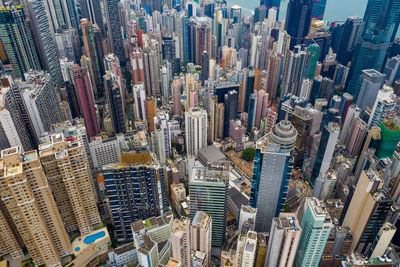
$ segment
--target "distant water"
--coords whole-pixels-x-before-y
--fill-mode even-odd
[[[339,20],[346,20],[350,16],[358,16],[363,17],[366,7],[368,0],[327,0],[327,7],[326,5],[324,20],[329,22]],[[238,5],[242,7],[243,13],[248,14],[254,14],[254,10],[259,4],[261,0],[227,0],[229,4],[234,5]],[[279,13],[279,20],[285,19],[287,7],[288,0],[281,0],[281,5]]]

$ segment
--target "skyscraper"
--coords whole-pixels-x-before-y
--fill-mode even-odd
[[[238,95],[236,90],[233,90],[224,95],[224,135],[223,133],[224,138],[228,136],[229,136],[229,131],[230,121],[236,119],[236,116],[238,108]]]
[[[26,108],[27,114],[32,123],[36,133],[36,136],[40,136],[45,132],[50,131],[53,124],[61,123],[61,118],[59,109],[58,88],[54,86],[53,81],[49,73],[34,71],[36,72],[28,71],[25,75],[27,82],[17,82],[18,89],[20,90]]]
[[[167,210],[166,199],[164,170],[158,162],[145,147],[138,146],[136,151],[124,154],[121,154],[121,164],[104,166],[103,173],[107,195],[110,200],[110,208],[116,230],[117,236],[118,241],[129,241],[133,239],[131,228],[131,223],[138,220],[142,220],[161,215]]]
[[[391,116],[394,111],[396,103],[395,100],[396,97],[393,92],[393,88],[385,85],[383,87],[378,93],[368,121],[368,127],[377,126],[378,126],[385,120],[390,119]]]
[[[313,197],[306,198],[306,199],[300,225],[301,225],[302,233],[299,243],[297,253],[295,259],[295,266],[301,267],[312,266],[318,266],[322,255],[323,249],[324,248],[330,232],[333,227],[333,225],[329,215],[323,202]]]
[[[207,123],[208,125],[207,116],[207,111],[203,109],[199,108],[192,108],[187,112],[185,112],[185,136],[186,150],[187,154],[197,157],[198,150],[202,148],[207,146]]]
[[[101,43],[101,39],[95,32],[95,26],[88,19],[84,18],[81,22],[80,26],[82,30],[82,37],[86,55],[90,60],[90,67],[89,69],[91,77],[91,81],[95,91],[96,97],[100,97],[104,96],[103,82],[102,75],[104,75],[103,54]]]
[[[101,219],[97,208],[94,189],[92,185],[91,177],[83,144],[77,137],[71,137],[66,140],[63,134],[50,135],[50,142],[44,143],[39,146],[39,150],[40,160],[42,164],[48,180],[53,192],[54,198],[64,223],[64,225],[68,233],[79,230],[82,235],[87,234],[101,224]]]
[[[273,218],[278,216],[283,210],[292,169],[293,165],[293,159],[290,152],[293,151],[297,135],[296,129],[287,121],[282,121],[273,128],[271,132],[256,142],[256,153],[254,163],[250,200],[250,206],[257,209],[255,230],[258,232],[268,232],[271,228]]]
[[[355,118],[352,123],[351,129],[349,133],[350,135],[348,139],[347,140],[346,147],[349,152],[352,156],[357,157],[359,154],[364,139],[367,132],[367,125],[363,120],[359,118]]]
[[[113,129],[115,133],[126,133],[126,122],[124,106],[123,99],[119,82],[119,77],[115,75],[109,71],[107,71],[104,77],[105,90],[107,99],[108,106],[111,116],[111,120],[113,125]]]
[[[190,219],[185,217],[181,217],[181,219],[175,219],[173,222],[173,231],[171,236],[172,256],[175,259],[181,262],[185,266],[191,266],[191,252],[190,223]]]
[[[370,170],[368,171],[363,171],[359,179],[355,190],[344,218],[343,225],[349,227],[353,236],[353,241],[351,249],[361,253],[367,253],[375,239],[381,227],[384,222],[392,204],[392,200],[388,195],[385,190],[381,189],[383,181],[379,178],[374,170]]]
[[[301,236],[302,230],[295,214],[293,213],[280,213],[278,217],[273,218],[268,245],[268,249],[266,259],[266,267],[272,267],[277,266],[282,267],[286,266],[289,267],[293,266],[294,261],[297,250],[298,245]]]
[[[239,267],[254,266],[256,258],[257,244],[257,232],[252,231],[248,231],[245,235],[240,235],[237,243],[236,258],[236,266]]]
[[[291,36],[291,42],[290,47],[292,48],[296,45],[301,43],[306,35],[308,35],[310,29],[311,23],[314,4],[312,0],[290,0],[288,4],[285,25],[285,29],[287,33]]]
[[[15,76],[24,79],[24,73],[31,69],[36,70],[40,69],[40,63],[30,31],[26,19],[24,10],[22,6],[7,6],[7,9],[2,10],[0,13],[0,34],[2,43],[13,68],[13,72]]]
[[[369,0],[367,6],[363,19],[363,23],[353,56],[352,64],[350,69],[349,82],[347,90],[356,100],[359,96],[361,81],[361,72],[365,69],[372,69],[381,70],[389,47],[390,47],[398,30],[400,15],[400,0]],[[384,14],[385,19],[381,19],[381,14]]]
[[[121,65],[125,65],[125,54],[123,46],[123,39],[121,27],[121,22],[119,9],[117,0],[105,0],[104,3],[106,13],[106,17],[108,26],[108,33],[111,49],[112,52],[120,58]]]
[[[197,211],[192,221],[190,230],[191,232],[191,249],[194,251],[199,251],[205,253],[206,257],[205,261],[210,263],[211,257],[211,253],[212,231],[212,220],[210,216],[206,212],[202,211]]]
[[[173,103],[173,114],[176,115],[180,115],[182,107],[181,100],[182,81],[183,80],[177,79],[173,79],[171,87],[172,85]]]
[[[373,106],[379,90],[381,89],[383,84],[385,80],[385,75],[374,69],[367,69],[362,71],[362,77],[360,90],[358,98],[356,103],[359,108],[363,110],[368,106]]]
[[[202,62],[201,67],[202,65],[201,77],[202,83],[204,86],[204,82],[208,79],[209,75],[209,55],[207,51],[204,51],[202,54]]]
[[[0,209],[0,247],[1,247],[0,251],[0,255],[2,256],[7,255],[9,254],[12,258],[13,259],[19,258],[24,256],[21,245],[16,234],[15,229],[13,229],[13,225],[7,220],[7,216],[6,212],[8,212],[4,209]]]
[[[45,176],[41,167],[36,151],[32,151],[24,154],[22,154],[19,147],[15,147],[1,151],[0,170],[4,181],[0,187],[0,192],[2,199],[6,199],[5,206],[12,219],[15,226],[30,254],[35,264],[40,265],[45,264],[49,266],[61,266],[61,256],[71,254],[68,236],[63,226],[61,218],[56,206]]]
[[[140,121],[145,121],[147,117],[146,113],[147,114],[145,106],[146,96],[145,92],[144,85],[142,82],[138,82],[140,83],[135,84],[132,90],[133,99],[134,107],[134,112],[135,120]]]
[[[333,51],[337,53],[337,60],[343,65],[347,65],[352,58],[353,52],[361,29],[362,23],[362,18],[360,17],[350,16],[346,21],[343,27],[343,32],[340,36],[338,42],[338,46],[336,50]]]
[[[330,165],[336,145],[340,130],[340,125],[334,122],[331,122],[323,128],[321,137],[314,163],[311,175],[310,181],[313,185],[316,179],[320,174],[324,173],[329,170]]]
[[[64,83],[55,42],[53,38],[53,33],[50,26],[47,14],[45,5],[44,0],[29,0],[25,2],[27,6],[26,8],[29,12],[29,17],[31,22],[35,40],[36,44],[38,50],[41,63],[43,68],[49,72],[53,79],[56,84],[60,87],[62,87]]]
[[[195,216],[198,211],[203,211],[212,217],[212,247],[221,247],[225,241],[226,227],[227,202],[229,173],[229,164],[223,164],[223,166],[203,168],[193,168],[193,171],[189,181],[189,189],[191,201],[190,202],[190,216],[194,221]]]
[[[84,119],[86,128],[88,133],[89,139],[94,136],[100,133],[99,125],[96,114],[94,97],[90,79],[88,75],[87,69],[79,67],[76,63],[72,68],[73,76],[75,83],[79,101],[80,103],[80,108],[83,114]]]

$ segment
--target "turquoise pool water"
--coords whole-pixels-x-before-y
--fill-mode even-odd
[[[76,252],[80,251],[80,247],[76,247],[75,250]]]
[[[90,235],[84,238],[83,243],[84,241],[84,244],[88,245],[94,242],[98,239],[105,237],[106,234],[105,231],[100,231],[100,232]]]

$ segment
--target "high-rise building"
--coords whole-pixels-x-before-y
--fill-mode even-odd
[[[311,26],[312,14],[314,5],[312,0],[290,0],[288,4],[285,25],[285,29],[287,33],[291,36],[291,42],[290,47],[292,48],[296,45],[302,43],[304,37],[308,35]]]
[[[305,78],[306,74],[306,64],[309,59],[309,55],[303,50],[301,46],[296,46],[293,51],[288,51],[287,60],[286,58],[283,73],[283,77],[281,83],[281,97],[282,97],[289,93],[299,96],[303,78]]]
[[[254,266],[256,260],[257,244],[257,232],[252,231],[248,231],[245,235],[240,235],[237,243],[236,256],[236,265],[234,266],[243,267],[250,266]]]
[[[211,217],[212,221],[212,247],[221,247],[225,241],[227,208],[228,183],[229,179],[229,168],[228,164],[223,163],[223,166],[203,168],[194,167],[189,181],[190,203],[190,216],[193,220],[198,211],[203,211]]]
[[[279,217],[275,217],[272,222],[269,239],[265,266],[270,267],[277,266],[282,267],[286,266],[289,267],[293,266],[296,253],[302,230],[295,214],[293,213],[280,213]]]
[[[315,159],[310,179],[310,183],[314,184],[316,179],[319,175],[328,171],[335,149],[337,141],[339,136],[340,128],[339,123],[331,122],[323,128],[322,134]]]
[[[183,217],[180,219],[175,219],[173,222],[173,231],[171,237],[172,257],[180,262],[185,266],[190,267],[191,265],[191,249],[190,226],[190,219]]]
[[[155,216],[161,215],[167,211],[164,170],[155,158],[154,159],[147,148],[139,145],[136,151],[121,154],[121,164],[104,166],[103,173],[107,195],[110,201],[110,208],[116,230],[118,240],[123,241],[128,241],[133,239],[132,232],[130,231],[131,223],[137,220],[143,220]]]
[[[233,90],[224,95],[224,132],[223,137],[228,137],[229,135],[229,131],[230,121],[236,119],[237,112],[238,108],[238,94],[236,90]]]
[[[359,96],[361,81],[361,72],[365,69],[372,69],[381,70],[388,50],[392,43],[396,34],[399,24],[398,22],[400,17],[400,0],[369,0],[366,9],[363,20],[363,26],[360,31],[353,57],[352,64],[350,69],[349,82],[347,90],[356,100]],[[385,14],[385,20],[381,19],[380,14]],[[347,42],[349,40],[343,40]]]
[[[36,151],[22,153],[19,147],[15,147],[1,151],[0,168],[1,175],[4,181],[0,187],[0,193],[6,208],[23,242],[36,265],[61,266],[61,257],[69,255],[71,250],[68,236],[66,232],[51,191],[39,160],[39,157]]]
[[[343,227],[336,224],[332,229],[330,233],[323,252],[321,261],[320,266],[335,266],[343,260],[343,256],[347,256],[351,253],[350,248],[352,241],[352,235],[350,229],[347,227]]]
[[[158,157],[161,163],[165,163],[168,158],[172,155],[171,134],[169,117],[168,113],[159,112],[155,120],[155,130],[151,133],[152,145],[152,149]]]
[[[396,104],[395,100],[396,96],[394,95],[393,88],[388,86],[384,85],[382,89],[380,90],[379,91],[375,99],[375,102],[372,108],[371,114],[368,121],[368,127],[377,126],[378,126],[384,121],[391,118],[395,108]]]
[[[202,55],[205,50],[210,56],[212,49],[211,41],[212,33],[212,23],[210,18],[206,17],[191,17],[189,23],[190,59],[194,63],[200,65],[202,64]]]
[[[18,146],[22,148],[23,146],[19,131],[18,130],[18,124],[13,121],[12,115],[5,105],[7,105],[4,92],[9,89],[1,88],[0,95],[0,149],[4,149],[12,147]]]
[[[374,170],[370,169],[369,171],[363,171],[359,179],[344,218],[343,225],[349,227],[353,236],[353,241],[351,249],[361,253],[367,253],[374,242],[380,229],[384,222],[392,204],[392,200],[388,195],[385,190],[381,189],[383,184],[381,179],[379,178]]]
[[[207,111],[203,109],[199,108],[191,108],[189,111],[185,112],[185,132],[186,150],[187,154],[197,157],[198,150],[202,148],[207,146],[207,126],[208,122],[207,115]]]
[[[124,105],[123,101],[123,97],[120,86],[120,78],[109,71],[107,71],[104,77],[105,93],[106,93],[107,101],[108,106],[111,117],[111,121],[113,125],[113,129],[115,133],[125,133],[127,128],[126,121]]]
[[[10,255],[12,259],[20,258],[24,256],[22,249],[22,243],[18,239],[17,235],[16,230],[12,224],[8,219],[9,217],[6,210],[2,208],[0,211],[0,225],[1,229],[0,234],[0,256]]]
[[[252,93],[254,94],[251,94],[248,100],[248,114],[247,129],[246,129],[248,133],[252,133],[251,132],[253,129],[255,121],[256,110],[257,104],[257,93]]]
[[[352,58],[353,53],[361,28],[363,20],[361,17],[352,16],[348,18],[343,26],[342,33],[338,37],[338,44],[336,50],[334,47],[334,52],[337,53],[337,59],[341,64],[346,66]]]
[[[207,51],[204,51],[202,54],[202,66],[201,77],[202,83],[204,86],[205,81],[208,80],[209,74],[209,55]]]
[[[363,120],[359,118],[355,118],[352,123],[351,129],[349,133],[349,138],[347,139],[346,148],[349,153],[353,156],[356,157],[358,156],[367,131],[367,125]]]
[[[52,77],[55,83],[61,88],[64,83],[56,47],[49,21],[44,0],[30,0],[25,2],[26,8],[29,12],[29,16],[33,31],[36,44],[38,50],[41,63],[44,69],[48,71]]]
[[[24,73],[30,70],[40,70],[40,63],[29,27],[27,21],[23,7],[20,5],[16,7],[12,6],[7,6],[7,9],[3,9],[0,14],[0,35],[4,50],[7,54],[7,58],[9,59],[16,77],[24,79]]]
[[[194,251],[199,251],[205,254],[205,262],[209,263],[211,259],[211,253],[212,231],[212,220],[210,216],[206,212],[202,211],[197,211],[192,221],[190,231],[191,231],[190,235],[191,241],[191,249]]]
[[[121,22],[120,13],[117,0],[105,0],[104,4],[106,13],[106,17],[108,26],[108,33],[111,50],[115,55],[117,55],[121,63],[121,65],[125,65],[125,59],[126,61],[125,54],[123,44],[123,38],[121,26]]]
[[[7,79],[6,81],[3,80],[4,87],[1,88],[1,94],[0,96],[2,104],[1,105],[3,108],[2,115],[2,125],[4,133],[7,136],[8,142],[13,143],[18,145],[18,138],[23,146],[21,147],[26,151],[36,148],[38,142],[38,138],[28,113],[19,88],[16,84],[13,83],[10,85]],[[15,133],[13,129],[15,129],[18,135],[14,135]],[[11,141],[12,138],[15,141]]]
[[[153,98],[148,98],[146,101],[147,114],[147,118],[149,127],[149,131],[151,132],[155,130],[155,118],[157,115],[157,99]]]
[[[388,246],[395,234],[397,229],[396,228],[393,224],[389,222],[385,222],[381,227],[378,233],[374,242],[371,246],[371,250],[369,251],[368,255],[370,258],[370,260],[380,257],[385,254],[386,250],[387,250]]]
[[[89,139],[94,136],[100,133],[100,129],[96,114],[94,97],[91,83],[88,72],[86,68],[82,68],[76,64],[72,68],[73,76],[80,105],[80,109],[82,112],[88,134]]]
[[[387,60],[386,64],[383,70],[383,74],[387,75],[386,76],[386,80],[385,84],[389,86],[392,86],[394,82],[398,80],[400,77],[400,56],[398,55],[396,56],[391,58]]]
[[[256,142],[256,153],[254,163],[250,200],[250,206],[258,209],[256,217],[255,231],[260,232],[268,232],[271,228],[273,218],[278,216],[283,210],[292,169],[293,165],[293,159],[290,152],[293,151],[297,135],[296,129],[287,121],[282,121],[275,126],[271,132]]]
[[[260,122],[262,117],[263,119],[266,115],[268,106],[268,94],[263,90],[261,90],[257,92],[257,100],[255,116],[255,121],[254,123],[255,127],[260,128]]]
[[[101,97],[104,96],[103,83],[102,75],[104,75],[103,54],[103,50],[101,44],[101,38],[96,32],[96,25],[93,25],[87,18],[83,18],[81,22],[80,26],[82,30],[82,37],[86,56],[90,59],[89,70],[94,91],[97,97]]]
[[[378,92],[382,87],[385,80],[385,75],[374,69],[367,69],[362,71],[362,77],[361,86],[358,98],[356,103],[359,108],[363,110],[368,106],[373,106],[375,100],[378,94]]]
[[[87,168],[88,164],[83,145],[76,137],[71,137],[66,140],[63,134],[50,135],[50,142],[44,143],[39,146],[39,151],[40,159],[50,185],[52,189],[55,201],[62,217],[66,230],[70,233],[74,231],[79,230],[82,235],[89,233],[102,223],[100,217],[96,204],[95,193],[91,179],[90,170]]]
[[[360,117],[361,115],[362,110],[357,106],[353,104],[349,106],[346,116],[346,118],[343,123],[339,138],[342,144],[346,144],[346,142],[349,136],[349,133],[353,124],[353,122],[355,119]]]
[[[79,62],[80,55],[79,48],[79,40],[77,31],[73,28],[69,28],[67,29],[59,29],[55,34],[55,39],[59,57],[65,57],[69,59],[67,60],[77,63]]]
[[[329,215],[323,202],[314,197],[310,197],[305,199],[304,210],[302,216],[300,225],[302,230],[302,234],[299,243],[295,260],[295,266],[303,267],[310,266],[318,266],[322,255],[323,249],[324,248],[330,232],[333,227],[333,225]]]
[[[175,115],[179,115],[181,112],[182,107],[181,100],[182,81],[183,80],[177,79],[173,79],[171,87],[172,85],[173,103],[173,114]]]
[[[145,121],[147,117],[146,106],[145,108],[146,100],[146,95],[144,85],[142,82],[138,82],[140,83],[135,84],[132,90],[133,103],[134,107],[134,116],[136,121]]]
[[[134,221],[128,231],[133,234],[133,242],[137,250],[137,257],[139,265],[146,267],[155,267],[161,264],[166,265],[171,257],[172,252],[171,245],[171,236],[173,229],[173,215],[170,210],[161,216],[155,217],[151,217],[145,220],[140,220]]]
[[[289,120],[294,127],[297,131],[297,137],[295,146],[294,161],[294,168],[303,167],[304,159],[308,157],[308,142],[310,134],[311,127],[312,121],[312,117],[307,114],[305,109],[298,106],[296,106],[294,110],[289,115]]]
[[[58,89],[54,84],[50,74],[39,71],[30,71],[25,73],[26,81],[16,83],[20,91],[29,117],[35,130],[36,136],[40,136],[45,132],[49,132],[53,124],[61,123],[60,109],[59,111]]]
[[[182,72],[180,70],[180,64],[179,55],[176,55],[177,48],[176,47],[176,40],[171,37],[163,37],[162,40],[162,51],[163,59],[168,61],[171,65],[171,73],[173,74]]]

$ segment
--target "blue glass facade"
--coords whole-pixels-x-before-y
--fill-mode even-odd
[[[399,25],[400,11],[400,0],[369,0],[363,19],[363,24],[353,56],[352,65],[351,69],[350,69],[349,82],[347,90],[356,100],[359,94],[361,83],[361,78],[362,70],[367,69],[375,69],[379,71],[382,69],[383,65],[388,49],[393,41]]]
[[[255,231],[260,232],[267,232],[270,230],[273,218],[278,216],[280,212],[284,211],[284,205],[286,200],[291,173],[293,166],[293,159],[290,155],[290,153],[272,151],[263,152],[257,148],[254,162],[254,166],[252,180],[250,200],[249,205],[254,208],[258,208],[256,219]]]
[[[164,180],[164,174],[163,170],[145,166],[136,166],[138,167],[106,168],[103,172],[107,195],[117,235],[118,241],[128,241],[132,240],[131,223],[137,220],[143,220],[155,216],[161,215],[166,207],[165,190],[162,189],[165,187]],[[160,187],[163,192],[158,192]]]

